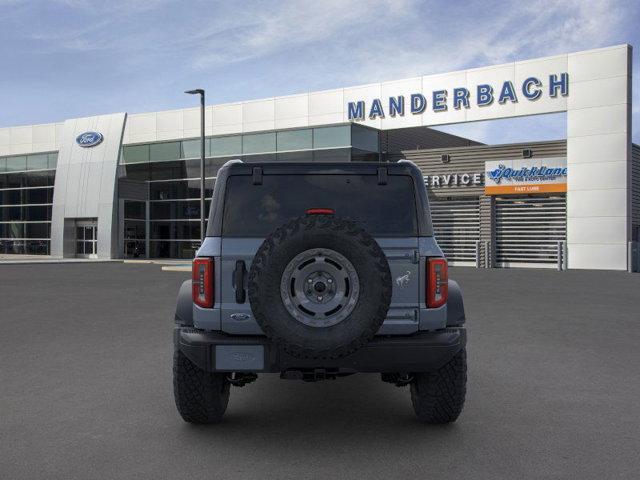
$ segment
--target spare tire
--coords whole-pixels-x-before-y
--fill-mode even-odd
[[[268,337],[279,347],[288,353],[299,358],[337,358],[350,354],[371,340],[384,321],[390,305],[392,292],[391,276],[387,259],[375,239],[353,221],[331,215],[309,215],[297,218],[278,228],[268,236],[257,251],[250,269],[248,286],[249,300],[255,319]]]

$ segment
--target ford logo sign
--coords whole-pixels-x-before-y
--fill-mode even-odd
[[[85,132],[81,134],[76,137],[76,143],[81,147],[87,148],[95,146],[101,143],[103,139],[103,134],[96,132]]]

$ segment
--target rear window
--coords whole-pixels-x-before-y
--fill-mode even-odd
[[[336,215],[354,220],[373,236],[417,236],[416,204],[412,177],[405,175],[389,175],[387,185],[378,185],[377,175],[265,175],[261,185],[253,185],[251,176],[231,175],[227,181],[222,229],[225,236],[263,237],[291,219],[303,215],[310,208],[329,208],[335,210]]]

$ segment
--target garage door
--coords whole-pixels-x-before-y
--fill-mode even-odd
[[[480,229],[479,198],[475,197],[454,197],[450,199],[439,199],[434,197],[430,198],[430,205],[435,236],[447,259],[452,262],[470,262],[475,264],[475,255],[476,243],[479,239]]]
[[[528,264],[542,266],[546,264],[557,264],[558,256],[558,241],[566,242],[566,195],[547,197],[498,197],[495,204],[496,222],[496,266],[509,266],[515,264]]]

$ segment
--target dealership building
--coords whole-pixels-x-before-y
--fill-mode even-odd
[[[206,197],[210,198],[218,170],[227,160],[327,162],[342,161],[392,162],[407,158],[422,169],[428,188],[435,234],[451,264],[490,267],[588,268],[637,271],[640,228],[640,148],[631,142],[631,46],[623,45],[428,76],[258,100],[205,107]],[[200,112],[197,108],[134,114],[120,113],[70,119],[60,123],[0,128],[0,254],[103,258],[191,258],[200,243]],[[553,141],[497,145],[487,145],[429,128],[435,126],[560,112],[566,112],[566,138]]]

